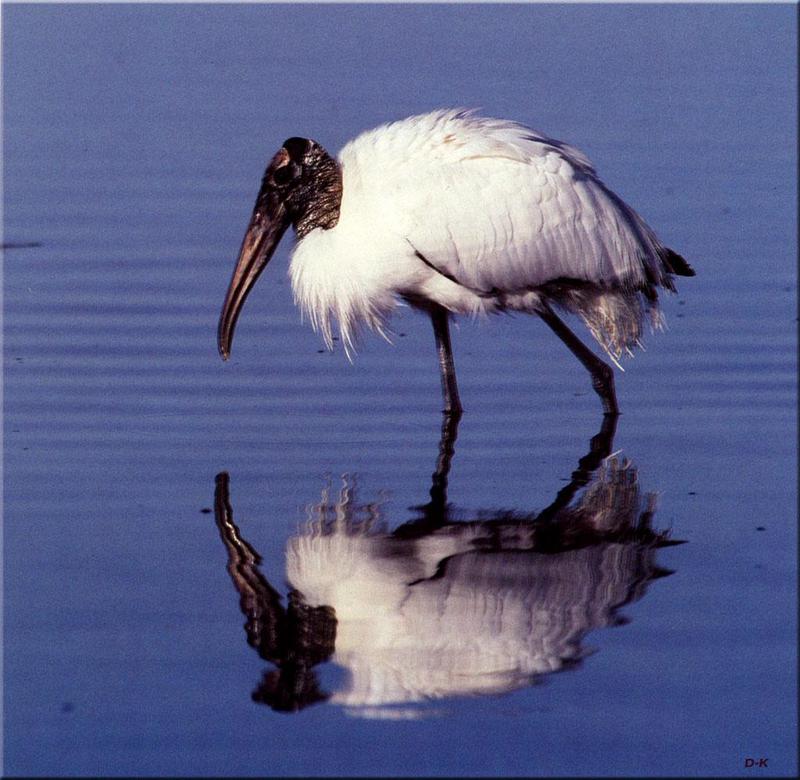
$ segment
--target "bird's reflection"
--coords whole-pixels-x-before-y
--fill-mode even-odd
[[[429,499],[409,521],[390,532],[379,503],[359,503],[353,480],[346,476],[335,498],[326,487],[319,502],[309,507],[310,519],[287,543],[286,572],[290,588],[286,604],[259,570],[260,558],[234,524],[227,473],[216,476],[215,519],[228,552],[228,570],[240,597],[248,643],[275,668],[267,671],[251,697],[279,711],[293,711],[325,699],[346,707],[350,713],[368,717],[413,717],[423,713],[419,703],[456,696],[505,693],[536,682],[542,675],[577,667],[590,652],[582,642],[589,631],[626,622],[619,609],[643,597],[651,580],[672,573],[656,564],[656,549],[677,543],[653,528],[654,496],[640,494],[635,466],[611,452],[617,418],[607,414],[587,453],[552,503],[540,512],[483,511],[469,519],[458,519],[447,499],[447,482],[459,420],[446,416]],[[348,672],[347,680],[331,694],[321,691],[315,667],[329,658]]]

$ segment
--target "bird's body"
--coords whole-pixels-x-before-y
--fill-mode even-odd
[[[534,313],[544,297],[564,304],[594,323],[602,345],[617,354],[637,341],[643,313],[653,311],[653,302],[640,292],[651,284],[671,286],[659,252],[664,250],[642,220],[599,181],[587,159],[579,152],[515,123],[484,119],[453,111],[415,117],[360,135],[338,155],[344,184],[339,221],[332,229],[313,231],[296,245],[289,270],[296,300],[330,346],[334,316],[338,322],[345,347],[352,348],[360,325],[371,325],[380,331],[399,300],[432,301],[451,312],[470,315],[510,310]]]
[[[514,122],[484,118],[465,111],[449,110],[413,117],[366,132],[344,147],[335,163],[314,141],[305,151],[296,139],[290,139],[268,169],[256,209],[284,185],[271,179],[299,155],[326,155],[318,188],[313,187],[313,166],[298,161],[295,179],[307,202],[286,206],[284,220],[294,221],[299,239],[292,254],[290,274],[296,302],[330,347],[336,322],[349,355],[364,325],[386,335],[391,312],[403,301],[432,314],[439,347],[446,404],[460,411],[447,329],[450,314],[477,315],[514,311],[539,314],[571,348],[597,379],[600,361],[578,341],[552,311],[551,304],[580,316],[603,348],[615,359],[638,343],[644,323],[660,325],[656,288],[674,290],[672,274],[693,274],[683,258],[664,247],[640,217],[603,184],[582,152]],[[242,251],[262,248],[249,233]],[[602,377],[613,395],[613,377]],[[616,402],[604,402],[607,411],[616,411]],[[235,274],[229,300],[238,281]]]

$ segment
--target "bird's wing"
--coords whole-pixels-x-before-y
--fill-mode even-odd
[[[450,111],[425,115],[384,127],[360,137],[342,152],[342,163],[359,169],[362,186],[372,191],[385,219],[424,261],[460,284],[485,293],[523,290],[560,279],[577,279],[605,286],[635,287],[649,281],[660,283],[663,273],[658,240],[640,217],[598,179],[589,160],[580,151],[516,123],[473,116],[469,113]]]

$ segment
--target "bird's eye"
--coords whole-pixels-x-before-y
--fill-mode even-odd
[[[274,171],[273,176],[274,182],[278,185],[286,185],[294,179],[299,171],[298,170],[297,166],[290,163]]]

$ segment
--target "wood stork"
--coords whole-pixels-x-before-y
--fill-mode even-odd
[[[294,299],[331,349],[334,319],[349,358],[364,325],[388,338],[388,317],[401,301],[429,314],[433,323],[446,413],[461,414],[449,331],[449,318],[456,314],[478,315],[517,311],[539,315],[585,366],[607,413],[618,413],[612,369],[587,348],[557,315],[554,308],[578,315],[613,361],[639,343],[645,321],[656,329],[662,325],[657,288],[675,291],[672,275],[693,276],[694,271],[680,255],[665,247],[638,214],[600,180],[588,158],[577,149],[515,122],[482,117],[465,110],[440,110],[378,127],[347,143],[335,161],[316,140],[290,137],[267,166],[221,313],[217,345],[224,360],[229,356],[234,329],[243,302],[291,223],[298,239],[291,258],[290,271]]]

